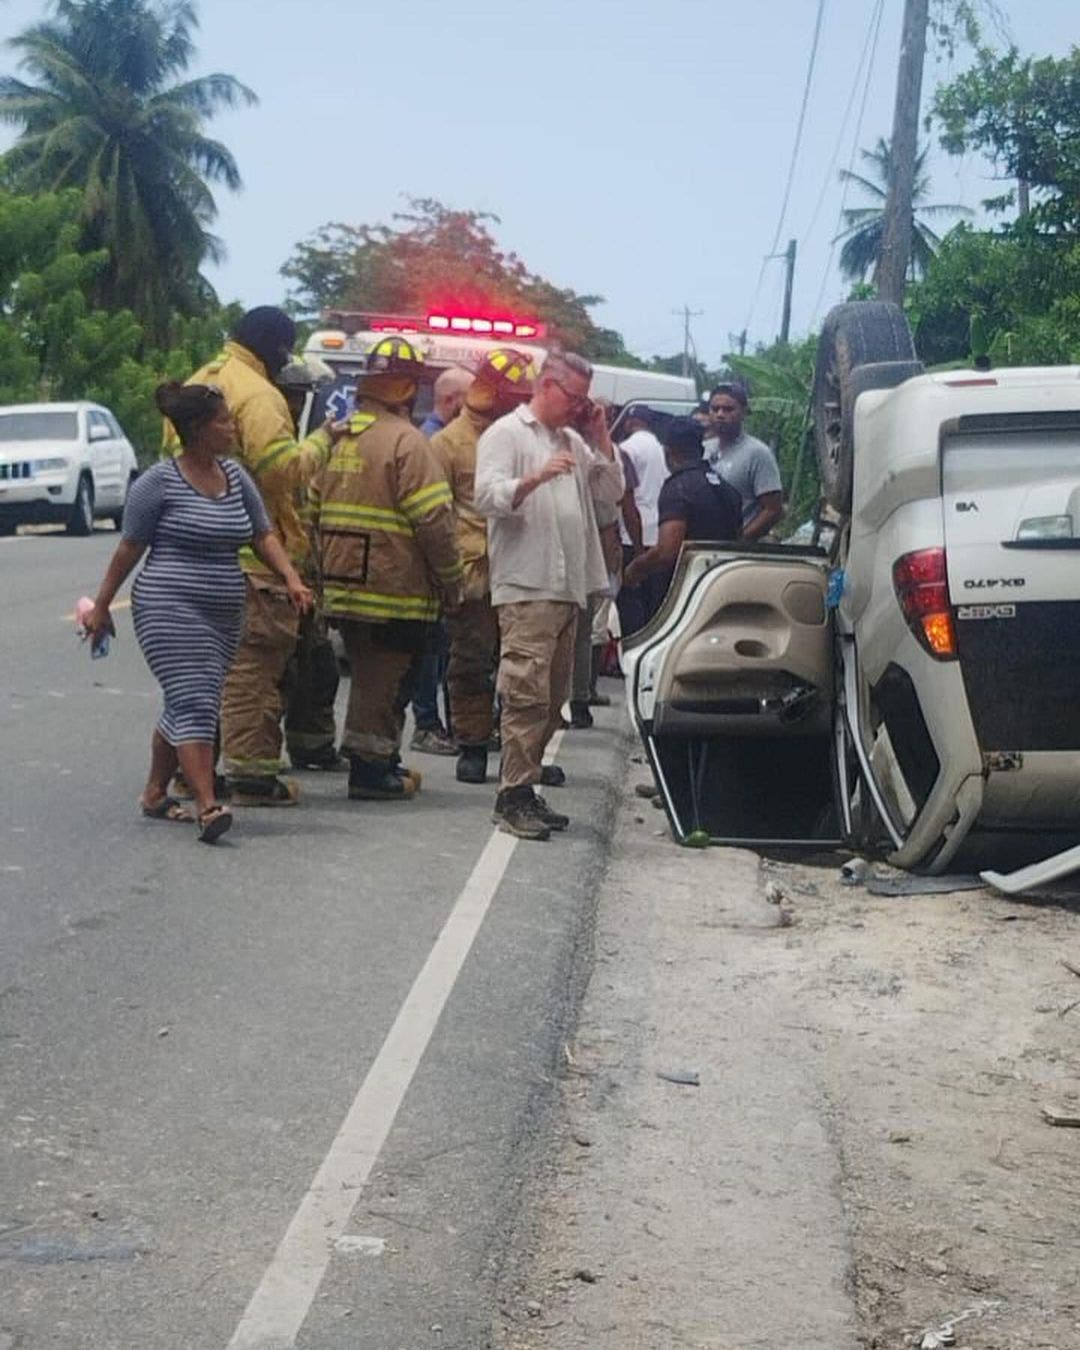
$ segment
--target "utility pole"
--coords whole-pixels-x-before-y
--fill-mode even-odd
[[[780,335],[779,340],[780,344],[785,345],[789,342],[793,289],[797,244],[796,239],[791,239],[784,255],[786,262],[786,276]]]
[[[685,304],[682,310],[673,310],[672,314],[681,314],[684,321],[684,338],[682,358],[682,376],[687,377],[690,373],[690,351],[691,345],[690,322],[691,318],[701,316],[705,311],[693,311]]]
[[[874,278],[878,298],[900,304],[903,299],[911,253],[912,213],[923,69],[927,38],[929,0],[905,0],[905,4],[890,153],[892,171],[885,204],[882,248]]]

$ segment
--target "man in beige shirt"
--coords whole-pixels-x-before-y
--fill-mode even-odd
[[[501,650],[497,686],[501,702],[502,761],[494,818],[503,830],[530,839],[547,839],[551,831],[565,829],[569,818],[552,811],[534,789],[543,781],[562,781],[561,770],[543,779],[541,762],[569,692],[576,625],[589,595],[607,586],[607,572],[596,521],[595,502],[617,505],[624,492],[622,469],[609,436],[603,411],[587,399],[593,369],[581,356],[551,352],[541,368],[530,402],[494,423],[481,437],[477,451],[475,507],[487,519],[492,602],[498,612]],[[595,452],[572,425],[575,421],[585,427]]]

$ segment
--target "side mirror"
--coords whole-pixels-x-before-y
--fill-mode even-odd
[[[89,441],[93,442],[105,440],[111,438],[111,434],[108,428],[99,424],[92,424],[89,429]]]

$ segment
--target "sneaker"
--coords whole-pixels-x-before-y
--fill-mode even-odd
[[[553,764],[546,764],[541,766],[539,785],[549,787],[563,787],[566,783],[566,773],[560,766]]]
[[[299,797],[299,786],[294,780],[277,776],[262,778],[250,778],[232,777],[227,780],[231,804],[240,807],[288,807],[296,805]]]
[[[290,765],[293,770],[300,771],[346,772],[349,765],[347,758],[340,753],[335,746],[329,745],[315,750],[289,752]]]
[[[386,801],[407,800],[416,794],[419,785],[398,765],[388,760],[367,760],[351,755],[347,797],[351,800],[381,800]]]
[[[481,784],[486,781],[487,771],[487,748],[483,745],[461,746],[456,768],[456,781],[472,784]]]
[[[589,729],[595,724],[587,702],[571,701],[570,706],[571,715],[570,722],[570,727],[576,729]]]
[[[502,831],[526,839],[541,841],[550,838],[551,828],[540,815],[536,797],[531,787],[506,788],[497,795],[493,819]]]
[[[429,728],[419,728],[415,731],[410,744],[410,749],[416,752],[444,756],[455,756],[459,753],[457,744],[445,729],[440,726]]]
[[[553,831],[563,831],[568,828],[570,821],[569,817],[551,809],[540,794],[534,793],[534,798],[539,818]]]

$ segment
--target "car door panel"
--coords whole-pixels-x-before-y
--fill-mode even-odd
[[[756,843],[834,840],[838,830],[832,772],[833,638],[826,598],[828,567],[822,550],[769,545],[720,547],[691,543],[683,551],[665,603],[650,626],[624,643],[624,664],[632,716],[642,736],[676,836],[682,840],[703,832],[716,841]]]

